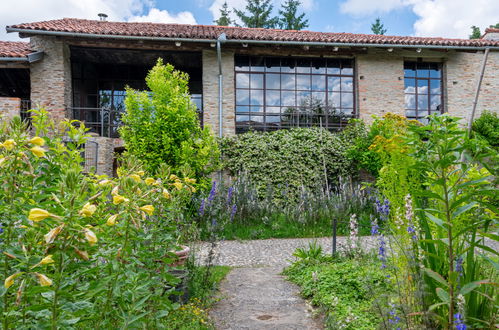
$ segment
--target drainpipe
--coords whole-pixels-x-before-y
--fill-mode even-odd
[[[474,99],[471,113],[470,114],[468,122],[468,136],[472,135],[471,134],[472,129],[472,125],[474,118],[478,101],[480,91],[482,82],[483,81],[484,73],[488,56],[490,48],[486,48],[483,57],[480,74],[478,80]]]
[[[219,138],[223,137],[223,79],[222,66],[221,47],[221,43],[226,41],[227,40],[226,35],[227,34],[223,33],[217,38],[216,47],[217,45],[217,55],[219,71],[219,77],[218,82],[219,86]]]

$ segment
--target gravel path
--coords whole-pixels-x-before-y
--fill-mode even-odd
[[[303,329],[323,329],[323,322],[313,315],[313,309],[299,295],[299,288],[280,275],[284,267],[290,264],[295,257],[291,256],[297,247],[308,247],[309,243],[316,241],[322,246],[324,252],[331,253],[331,237],[313,239],[274,239],[247,241],[222,241],[215,244],[213,250],[211,243],[199,243],[194,249],[198,260],[204,264],[208,263],[210,252],[213,258],[212,263],[218,265],[226,265],[234,267],[221,284],[220,295],[220,301],[211,309],[210,314],[215,323],[217,329],[280,329],[284,330]],[[363,239],[363,245],[367,247],[373,244],[370,239]],[[345,238],[338,238],[338,246],[346,244]]]
[[[296,258],[292,256],[293,252],[300,247],[308,247],[309,244],[315,241],[322,246],[324,253],[331,253],[332,249],[332,237],[324,237],[322,238],[282,239],[251,240],[249,241],[223,241],[217,242],[213,250],[213,264],[220,265],[225,265],[237,267],[280,267],[282,268],[291,264]],[[207,259],[210,249],[211,243],[202,242],[197,244],[194,248],[197,258],[203,264],[207,263]],[[362,237],[362,246],[365,248],[371,248],[376,244],[371,237]],[[340,249],[347,244],[345,237],[337,237],[337,247]]]

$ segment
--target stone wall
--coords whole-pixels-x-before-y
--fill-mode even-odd
[[[94,135],[88,139],[85,150],[85,170],[90,172],[94,172],[99,175],[104,175],[113,176],[114,149],[114,140],[116,139],[111,138],[101,137]]]
[[[31,79],[31,99],[33,107],[45,107],[49,112],[52,118],[56,120],[60,120],[71,117],[70,111],[72,95],[71,94],[71,70],[69,48],[64,42],[55,37],[43,36],[32,36],[30,39],[30,44],[32,48],[38,51],[44,51],[44,56],[42,60],[37,62],[31,63],[30,71]]]
[[[205,50],[202,55],[203,60],[203,121],[205,126],[208,125],[218,137],[219,131],[219,91],[218,84],[219,70],[217,58],[217,54],[215,50]],[[234,53],[231,51],[222,51],[222,58],[223,86],[223,110],[224,114],[223,121],[223,132],[224,136],[235,135],[235,114],[234,71]]]
[[[19,98],[4,97],[0,97],[0,120],[9,120],[13,118],[15,116],[20,116],[21,104],[21,99]]]

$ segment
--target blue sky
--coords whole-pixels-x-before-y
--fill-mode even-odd
[[[387,34],[398,35],[433,36],[452,38],[468,38],[471,25],[478,25],[483,31],[488,25],[499,23],[499,0],[332,0],[302,0],[302,8],[310,22],[309,30],[333,32],[369,33],[371,24],[379,16],[388,30]],[[4,26],[25,22],[32,22],[69,17],[76,18],[97,19],[97,14],[102,12],[108,14],[111,21],[135,21],[165,23],[203,24],[212,24],[214,18],[218,17],[220,8],[224,1],[228,2],[230,8],[244,9],[245,0],[16,0],[12,1],[0,0],[0,25]],[[7,34],[4,29],[0,29],[0,40],[19,40],[17,34]],[[272,0],[276,12],[283,0]]]

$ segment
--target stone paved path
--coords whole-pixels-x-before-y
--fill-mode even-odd
[[[285,266],[289,265],[294,258],[292,254],[297,247],[307,247],[314,239],[270,239],[251,241],[226,241],[218,242],[214,250],[213,264],[235,266],[221,284],[220,295],[221,300],[209,311],[218,329],[322,329],[322,321],[312,316],[313,309],[299,296],[299,288],[286,280],[280,274]],[[211,245],[207,243],[201,243],[197,248],[197,259],[204,263]],[[322,245],[325,252],[330,254],[331,248],[331,238],[318,238],[317,242]],[[340,245],[346,243],[344,239],[339,238]],[[365,240],[364,245],[370,245],[369,240]]]

